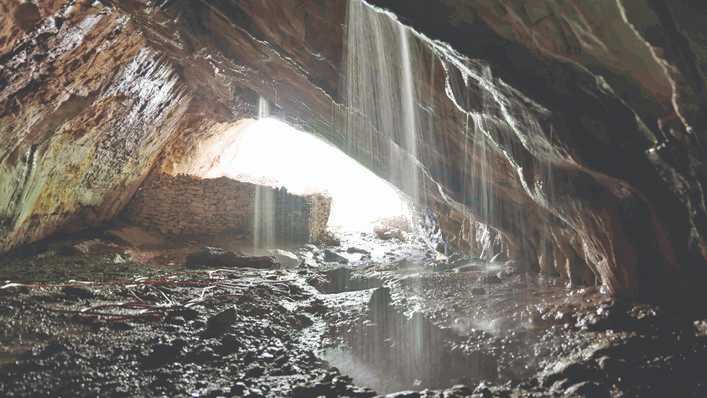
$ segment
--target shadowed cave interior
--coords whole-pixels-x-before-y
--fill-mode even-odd
[[[707,391],[707,208],[705,204],[707,107],[707,8],[701,1],[633,0],[221,0],[0,0],[0,396],[7,397],[705,397]]]

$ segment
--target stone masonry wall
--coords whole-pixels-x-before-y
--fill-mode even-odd
[[[212,236],[225,233],[243,234],[252,238],[255,209],[255,199],[256,185],[227,178],[203,179],[186,175],[173,176],[165,174],[159,174],[149,177],[133,198],[123,215],[128,222],[148,228],[157,230],[168,236]],[[289,193],[284,189],[268,188],[260,187],[273,192],[274,203],[275,239],[296,242],[306,242],[319,240],[325,231],[330,212],[331,199],[322,195],[297,196]]]

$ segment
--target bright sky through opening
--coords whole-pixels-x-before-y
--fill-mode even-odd
[[[297,194],[326,193],[332,198],[332,211],[329,226],[350,231],[367,231],[378,220],[391,217],[408,216],[410,212],[407,202],[393,187],[335,147],[312,135],[298,130],[276,119],[266,118],[253,122],[242,129],[233,145],[226,149],[221,159],[221,173],[230,178],[288,188],[289,192]]]

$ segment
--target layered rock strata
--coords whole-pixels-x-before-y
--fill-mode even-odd
[[[684,281],[703,271],[707,256],[702,143],[705,129],[704,30],[698,22],[707,10],[695,2],[632,1],[568,2],[461,1],[445,0],[431,8],[427,1],[375,0],[375,4],[392,9],[406,23],[427,35],[413,38],[419,82],[416,105],[426,113],[413,157],[419,166],[422,205],[435,210],[448,237],[463,248],[496,247],[526,267],[581,282],[595,278],[613,293],[652,299],[673,297]],[[351,116],[341,87],[347,2],[342,0],[182,1],[52,1],[33,6],[0,0],[0,172],[0,249],[5,250],[61,232],[99,224],[118,215],[152,169],[170,172],[201,143],[225,133],[229,124],[255,115],[259,95],[272,102],[275,116],[329,140],[384,178],[390,178],[389,159],[397,143],[387,135],[374,134],[368,147],[352,147],[342,122]],[[479,192],[494,210],[480,205]]]

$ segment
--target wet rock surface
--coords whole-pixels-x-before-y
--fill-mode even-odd
[[[432,38],[451,43],[451,48],[418,38],[411,43],[417,51],[418,108],[429,110],[419,135],[420,152],[413,155],[424,170],[427,204],[442,219],[441,228],[451,243],[462,249],[479,241],[469,234],[510,240],[528,253],[512,253],[529,267],[584,283],[597,273],[613,292],[647,299],[662,291],[669,298],[682,291],[681,282],[704,281],[705,227],[703,140],[705,92],[702,20],[705,10],[694,4],[602,0],[587,5],[547,0],[537,2],[445,0],[431,9],[426,0],[370,1],[393,10],[403,22]],[[60,233],[100,225],[117,217],[154,168],[171,175],[196,172],[188,167],[199,153],[205,166],[221,155],[217,151],[202,155],[197,149],[217,144],[237,122],[254,116],[260,96],[273,104],[273,115],[323,136],[380,175],[390,179],[391,140],[381,133],[360,131],[342,141],[339,123],[356,113],[346,109],[342,84],[347,1],[308,0],[210,3],[188,2],[53,1],[18,4],[15,0],[1,0],[0,5],[0,130],[3,179],[0,183],[0,250],[4,251]],[[486,185],[496,213],[485,215],[468,186]],[[380,230],[382,239],[405,240],[405,231]],[[365,149],[343,144],[346,140],[373,142]],[[488,169],[482,176],[469,172],[475,168]]]
[[[190,255],[186,259],[186,266],[192,268],[214,267],[237,268],[258,268],[265,269],[272,268],[280,266],[275,256],[247,256],[242,253],[211,247],[206,247]]]
[[[312,316],[304,309],[314,297],[312,290],[294,272],[243,270],[213,272],[143,268],[141,274],[125,273],[125,280],[87,283],[94,295],[87,294],[88,289],[73,282],[23,284],[29,291],[26,296],[3,297],[3,325],[0,339],[3,379],[0,396],[286,396],[297,387],[302,391],[313,388],[325,391],[346,392],[350,387],[345,378],[316,357],[316,335],[311,342],[307,340]],[[361,388],[355,396],[372,396]]]
[[[426,0],[377,1],[432,38],[448,41],[459,53],[419,38],[411,44],[423,54],[424,94],[417,107],[432,110],[416,156],[425,173],[429,207],[441,217],[439,252],[490,241],[518,259],[517,267],[461,256],[444,260],[402,229],[382,228],[369,237],[323,237],[323,245],[294,250],[298,259],[244,257],[226,247],[184,266],[193,246],[134,250],[100,236],[59,244],[19,258],[0,258],[0,366],[2,396],[371,396],[361,385],[400,396],[705,396],[705,319],[691,319],[687,306],[668,308],[603,298],[595,289],[566,289],[564,285],[600,281],[612,292],[670,304],[673,299],[700,306],[705,300],[687,294],[704,292],[705,226],[703,140],[705,128],[704,7],[694,2],[590,2],[444,1],[432,9]],[[371,148],[351,148],[342,143],[337,122],[351,116],[341,105],[340,81],[346,2],[309,0],[233,2],[73,1],[20,2],[0,0],[0,251],[113,220],[154,168],[173,174],[184,172],[195,148],[216,139],[241,119],[253,117],[259,96],[271,101],[275,115],[326,137],[387,179],[390,143],[383,134],[359,132],[357,137],[375,140]],[[498,213],[479,210],[476,192],[465,189],[481,183]],[[527,249],[513,254],[502,236]],[[476,167],[489,171],[481,176],[468,173]]]
[[[592,288],[568,289],[556,280],[506,269],[506,265],[466,259],[475,266],[466,268],[464,257],[456,257],[451,264],[433,257],[425,244],[412,237],[404,244],[367,236],[342,236],[343,247],[359,247],[354,253],[338,247],[287,248],[297,257],[332,249],[349,260],[348,267],[315,259],[295,267],[272,269],[243,268],[223,269],[185,267],[185,251],[198,252],[203,245],[164,247],[151,262],[134,261],[145,256],[139,249],[93,238],[52,244],[30,255],[6,259],[0,278],[6,281],[0,290],[0,369],[3,375],[1,396],[160,396],[371,397],[381,393],[396,397],[604,397],[703,396],[707,390],[707,335],[703,320],[686,319],[660,307],[610,299]],[[55,247],[84,245],[91,240],[95,251],[56,255]],[[110,274],[91,274],[102,267],[119,267]],[[116,252],[124,253],[125,263],[113,263]],[[161,264],[174,258],[183,259],[176,265]]]

